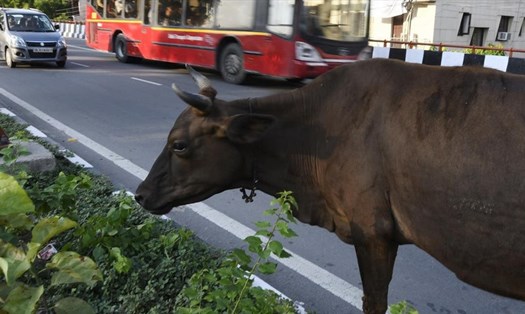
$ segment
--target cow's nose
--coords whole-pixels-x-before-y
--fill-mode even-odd
[[[141,205],[142,206],[143,206],[143,202],[144,198],[143,196],[139,194],[135,194],[134,197],[137,203]]]

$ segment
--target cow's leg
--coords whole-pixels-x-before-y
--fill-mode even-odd
[[[379,238],[374,239],[368,239],[363,243],[356,244],[355,247],[358,260],[359,268],[364,290],[363,305],[363,312],[367,314],[385,314],[388,304],[388,287],[392,277],[393,268],[398,246],[395,242]]]
[[[378,197],[377,194],[362,194],[358,207],[360,210],[356,211],[355,215],[351,228],[352,237],[356,251],[364,293],[363,302],[363,311],[367,314],[385,314],[388,304],[388,287],[392,277],[393,269],[398,247],[398,243],[394,240],[395,226],[394,220],[388,202]]]

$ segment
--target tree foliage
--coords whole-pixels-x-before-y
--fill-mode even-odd
[[[52,19],[57,16],[59,11],[76,6],[78,6],[78,0],[24,0],[3,0],[1,2],[3,7],[18,8],[33,8],[38,9],[47,14]]]

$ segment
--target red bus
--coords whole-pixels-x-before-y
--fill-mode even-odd
[[[355,60],[368,43],[368,29],[371,0],[88,0],[86,12],[86,41],[88,46],[100,50],[115,52],[116,58],[122,62],[144,59],[189,64],[194,66],[215,69],[220,72],[226,82],[241,84],[248,74],[259,74],[297,80],[315,77],[338,65]]]

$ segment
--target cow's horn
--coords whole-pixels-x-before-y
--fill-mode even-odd
[[[193,69],[190,65],[186,64],[186,68],[188,71],[193,80],[195,81],[198,86],[200,90],[200,94],[209,97],[212,101],[214,100],[217,93],[215,89],[212,86],[210,80],[200,73]]]
[[[204,113],[208,112],[212,105],[212,100],[208,97],[203,95],[190,93],[179,89],[177,85],[173,82],[172,87],[176,94],[185,102],[189,105],[195,108]]]

